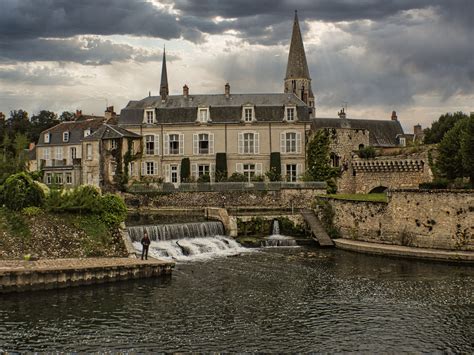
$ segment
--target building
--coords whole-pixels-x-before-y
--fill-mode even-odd
[[[169,95],[169,91],[165,52],[163,58],[160,91],[160,96],[150,96],[138,101],[130,101],[120,114],[119,126],[143,137],[143,156],[139,161],[141,169],[135,179],[145,178],[174,183],[181,183],[181,167],[185,158],[190,160],[191,180],[196,180],[205,175],[209,175],[211,181],[215,181],[216,159],[218,153],[225,157],[227,174],[241,173],[250,179],[265,175],[270,169],[270,159],[271,153],[279,154],[282,174],[287,181],[297,181],[306,169],[305,155],[307,136],[311,128],[311,119],[314,114],[314,97],[297,15],[295,14],[287,71],[284,83],[284,93],[254,94],[233,94],[228,82],[220,94],[204,95],[192,94],[188,86],[184,85],[182,95]]]

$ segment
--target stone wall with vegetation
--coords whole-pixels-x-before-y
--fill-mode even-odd
[[[334,212],[334,224],[344,238],[358,240],[416,247],[456,250],[469,250],[474,251],[474,191],[444,191],[440,190],[432,191],[398,190],[390,192],[389,203],[339,200],[340,199],[328,199]]]
[[[177,207],[181,208],[202,207],[225,207],[244,206],[290,208],[310,208],[316,196],[327,193],[325,189],[283,189],[278,191],[239,191],[217,192],[184,192],[162,193],[155,193],[148,195],[139,195],[125,194],[124,197],[128,206],[133,207]]]

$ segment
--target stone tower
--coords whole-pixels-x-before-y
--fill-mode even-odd
[[[286,74],[284,82],[284,92],[289,93],[291,92],[295,94],[309,106],[312,118],[315,113],[314,101],[314,97],[311,86],[311,80],[308,67],[301,33],[298,18],[296,10],[295,12],[293,27]]]
[[[163,53],[162,69],[161,78],[160,91],[160,95],[162,100],[166,100],[169,94],[168,81],[167,75],[166,58],[165,47]]]

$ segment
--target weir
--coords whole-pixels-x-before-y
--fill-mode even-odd
[[[297,246],[297,243],[294,238],[287,236],[282,235],[280,234],[280,230],[279,221],[275,219],[273,222],[272,229],[272,235],[266,238],[266,240],[262,242],[261,246],[266,247],[280,247]]]
[[[127,227],[127,229],[136,251],[141,253],[142,247],[140,242],[143,236],[145,230],[152,241],[149,250],[149,255],[155,258],[167,260],[187,261],[207,259],[217,256],[229,256],[238,254],[246,250],[237,242],[232,238],[225,236],[225,231],[222,222],[201,222],[197,223],[169,224]]]

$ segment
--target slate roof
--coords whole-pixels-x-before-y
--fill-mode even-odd
[[[95,132],[103,123],[106,119],[103,117],[97,117],[99,118],[88,119],[84,119],[73,121],[62,122],[57,125],[46,130],[41,133],[37,146],[63,145],[74,144],[79,144],[84,138],[84,130],[91,129],[91,133]],[[44,143],[44,135],[48,132],[51,134],[50,143]],[[67,131],[70,132],[68,142],[63,142],[63,133]]]
[[[182,95],[171,95],[163,102],[160,96],[151,96],[139,101],[130,101],[126,107],[121,111],[119,122],[120,125],[138,125],[142,123],[144,110],[146,108],[155,108],[157,123],[194,123],[197,119],[197,113],[198,107],[209,107],[210,113],[210,118],[213,123],[240,123],[242,116],[242,107],[246,105],[253,105],[255,109],[255,116],[257,121],[266,122],[282,122],[284,115],[284,109],[285,105],[294,105],[297,109],[297,115],[298,121],[303,121],[310,122],[308,106],[295,95],[293,94],[274,93],[276,94],[233,94],[228,97],[223,94],[199,95],[189,95],[186,97]]]
[[[89,136],[83,139],[86,141],[92,140],[109,139],[132,138],[141,138],[141,136],[135,133],[129,131],[116,125],[113,125],[104,123],[103,125],[99,127],[96,131]]]
[[[404,134],[401,124],[398,120],[382,120],[335,118],[316,118],[312,120],[312,129],[317,130],[323,128],[342,128],[361,129],[365,129],[369,131],[369,141],[370,145],[378,147],[383,147],[396,146],[398,142],[397,135]]]
[[[289,79],[293,79],[310,78],[303,42],[298,20],[296,11],[293,26],[292,35],[287,65],[287,68],[285,80]]]

